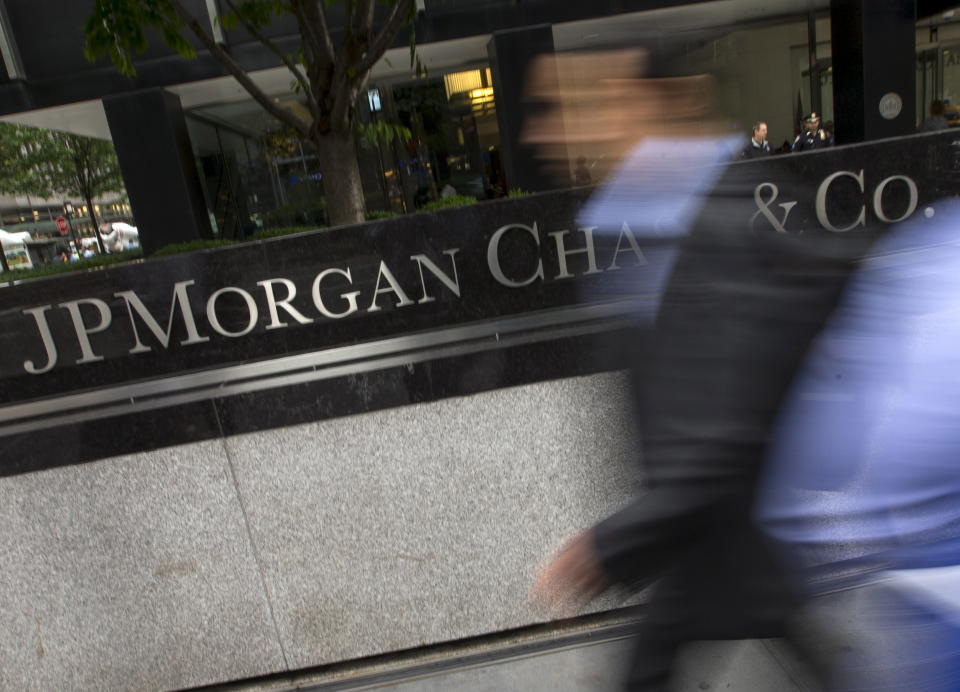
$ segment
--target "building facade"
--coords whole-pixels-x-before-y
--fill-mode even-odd
[[[546,174],[522,140],[523,119],[530,106],[524,94],[526,68],[535,55],[638,46],[657,51],[667,42],[678,69],[713,73],[718,78],[718,107],[732,129],[747,137],[755,120],[765,120],[773,148],[784,148],[798,132],[802,115],[813,110],[834,129],[839,143],[910,133],[926,116],[932,101],[945,101],[949,117],[960,95],[960,23],[946,2],[886,2],[876,3],[818,0],[728,0],[698,4],[646,0],[593,2],[436,0],[419,2],[414,29],[426,75],[411,76],[405,34],[373,70],[367,93],[358,105],[361,122],[400,125],[410,130],[409,141],[371,142],[356,138],[367,209],[374,214],[409,212],[451,190],[481,199],[572,185],[575,161],[582,157],[589,171],[596,162],[595,152],[570,146],[568,170]],[[147,251],[163,244],[197,237],[242,238],[260,228],[327,225],[323,186],[313,145],[296,137],[259,107],[199,44],[196,60],[181,59],[155,37],[136,63],[137,77],[125,78],[106,60],[91,64],[83,58],[83,26],[92,4],[45,1],[34,3],[5,3],[0,14],[3,72],[0,76],[0,111],[7,120],[107,138],[139,164],[141,184],[130,186],[132,170],[125,171],[135,220],[144,230]],[[244,30],[220,25],[221,3],[195,0],[186,4],[270,96],[293,111],[304,110],[287,71],[272,52]],[[165,98],[162,114],[149,108],[153,122],[139,122],[136,107],[107,118],[103,100],[143,100],[159,90]],[[292,21],[279,19],[264,32],[280,49],[294,51],[300,38]],[[153,151],[123,134],[148,126],[158,138]],[[895,117],[880,116],[877,101],[893,93],[901,104]],[[332,7],[330,24],[343,21]]]

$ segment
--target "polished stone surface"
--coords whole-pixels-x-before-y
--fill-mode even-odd
[[[584,237],[574,226],[577,211],[588,189],[547,193],[374,222],[359,227],[328,230],[36,281],[0,291],[0,403],[33,402],[77,391],[95,393],[110,385],[137,382],[153,387],[161,378],[245,363],[261,365],[295,353],[317,354],[330,347],[364,344],[400,335],[439,333],[448,328],[576,304],[578,300],[607,298],[623,271],[588,273],[585,253],[568,255],[571,278],[559,278],[559,254],[551,233],[571,228],[568,250],[582,246]],[[505,344],[465,354],[404,355],[382,367],[358,366],[352,374],[227,396],[210,389],[201,401],[151,404],[151,410],[136,409],[151,392],[90,410],[84,423],[54,414],[38,423],[27,414],[11,419],[25,428],[2,428],[0,475],[17,474],[179,444],[467,394],[502,387],[623,367],[625,361],[610,352],[601,339],[561,333],[522,347]],[[730,206],[761,243],[797,244],[826,262],[858,256],[885,227],[877,212],[890,219],[930,212],[929,200],[955,191],[960,177],[960,149],[950,132],[731,164],[700,212],[705,224]],[[63,300],[90,298],[104,300],[112,320],[109,329],[95,331],[98,315],[92,303],[82,306],[81,314],[91,332],[90,349],[104,360],[75,365],[83,350]],[[286,327],[271,329],[265,289],[257,281],[283,278],[297,288],[290,307],[311,320],[302,325],[287,311],[277,308]],[[115,293],[133,290],[156,320],[160,336],[172,324],[166,349],[138,317],[137,333],[150,352],[128,353],[136,341],[124,303]],[[26,359],[38,367],[46,361],[37,327],[23,310],[43,306],[58,349],[57,366],[38,376],[24,372]],[[493,280],[487,251],[497,229],[520,223],[502,237],[499,255],[505,277],[537,279],[528,285],[508,287]],[[184,289],[201,343],[180,344],[189,334],[179,307],[168,324],[174,284],[194,281]],[[318,288],[327,310],[342,310],[356,300],[357,311],[343,319],[321,318],[311,298],[313,278],[324,269],[335,269]],[[460,296],[410,256],[420,253],[432,259],[451,282],[454,247]],[[607,267],[616,235],[598,232],[594,237],[599,267]],[[219,336],[212,327],[240,335],[250,316],[246,294],[258,313],[246,335]],[[208,314],[208,298],[227,287],[215,304],[215,319]],[[275,285],[275,300],[287,298],[287,285]],[[392,271],[389,282],[379,267],[381,262]],[[541,262],[543,279],[530,274]],[[351,280],[335,272],[350,270]]]
[[[420,362],[413,360],[403,365],[219,398],[214,401],[223,434],[227,436],[350,415],[542,381],[625,368],[628,362],[622,346],[628,342],[623,332],[616,331],[509,346],[505,345],[462,355],[438,355]]]
[[[537,566],[572,533],[587,527],[632,497],[638,487],[636,453],[625,417],[626,392],[617,374],[559,380],[230,438],[225,442],[233,463],[290,665],[295,669],[513,628],[548,620],[547,614],[534,609],[527,598]],[[619,602],[612,598],[593,604],[597,611],[613,607]]]
[[[57,424],[46,429],[0,436],[0,477],[89,462],[98,459],[256,431],[345,416],[552,379],[624,368],[628,362],[623,346],[632,342],[619,330],[494,348],[458,355],[439,355],[423,360],[410,359],[408,363],[324,379],[143,411]]]
[[[0,436],[0,477],[38,471],[179,445],[219,438],[222,433],[214,403],[210,401],[197,401],[156,410],[128,413],[78,422],[67,422],[45,429]]]
[[[617,241],[616,233],[595,233],[598,272],[589,272],[585,253],[567,255],[570,275],[563,275],[555,234],[563,231],[566,251],[583,249],[586,237],[576,226],[576,214],[590,189],[576,189],[480,203],[467,207],[409,215],[353,227],[344,227],[30,282],[0,291],[0,402],[6,403],[229,364],[246,362],[572,304],[586,291],[595,296],[616,272],[609,269]],[[956,193],[960,158],[954,132],[946,132],[731,164],[700,212],[704,224],[725,210],[732,195],[746,203],[738,206],[744,232],[761,238],[785,234],[817,253],[854,253],[858,237],[871,238],[908,213],[922,214],[933,199]],[[150,352],[129,353],[136,341],[120,291],[134,291],[165,332],[176,282],[193,281],[185,290],[201,342],[182,344],[189,334],[178,312],[167,347],[163,347],[138,318],[138,333]],[[90,333],[91,350],[104,360],[76,364],[83,352],[64,301],[93,298],[104,301],[112,320],[108,328]],[[31,359],[39,368],[45,360],[37,325],[23,310],[43,307],[59,352],[57,365],[44,374],[27,374],[23,362]],[[280,307],[280,326],[271,320],[266,288],[257,284],[268,279],[292,281],[297,291],[289,303],[307,322],[301,323]],[[497,247],[503,278],[518,285],[509,286],[497,281],[489,261],[492,238],[509,224]],[[312,289],[315,278],[324,270],[333,269],[318,285],[319,296],[328,313],[346,312],[356,300],[356,311],[341,318],[324,315],[315,304]],[[461,295],[414,258],[420,254],[434,263]],[[82,316],[89,328],[98,325],[99,316],[93,305],[85,305]],[[214,309],[222,335],[208,316],[209,300],[223,288]],[[283,301],[288,289],[276,283],[274,299]],[[255,305],[253,318],[244,295]]]
[[[0,690],[130,689],[153,690],[187,687],[283,670],[285,662],[227,458],[220,442],[208,442],[0,480],[0,561],[3,567],[0,577]]]
[[[503,224],[540,222],[544,239],[537,241],[521,230],[503,237],[503,272],[522,277],[536,269],[540,250],[549,252],[547,231],[570,228],[584,191],[554,193],[478,204],[465,208],[418,214],[347,228],[333,229],[166,258],[79,275],[35,281],[0,292],[0,345],[10,346],[0,364],[1,401],[8,402],[91,387],[363,341],[403,333],[573,303],[577,288],[570,280],[535,284],[522,290],[498,285],[487,268],[487,241]],[[58,349],[58,364],[49,372],[33,376],[24,371],[23,361],[32,360],[38,368],[47,363],[35,319],[21,310],[83,298],[105,300],[113,317],[108,329],[90,334],[91,351],[105,360],[76,365],[82,354],[68,310],[52,306],[45,314]],[[119,291],[134,291],[165,332],[176,282],[192,281],[186,288],[199,337],[208,341],[182,345],[190,335],[178,310],[169,344],[164,348],[137,317],[137,334],[151,352],[128,353],[137,344],[124,301],[113,294]],[[218,333],[208,319],[207,304],[214,293],[225,286],[244,290],[255,300],[257,316],[251,333],[231,338]],[[271,321],[266,289],[256,284],[267,279],[287,279],[297,287],[289,304],[310,322],[302,325],[281,308],[278,318],[288,326],[268,330]],[[216,312],[223,331],[242,333],[251,314],[239,293],[229,292],[216,300]],[[327,268],[350,273],[350,279],[334,272],[320,283],[320,295],[327,310],[336,314],[350,309],[349,294],[356,292],[356,311],[340,319],[322,315],[315,305],[311,290],[316,277]],[[410,256],[424,254],[452,281],[455,261],[460,298],[425,268],[421,282],[420,265]],[[84,319],[94,326],[100,317],[88,305]],[[276,285],[273,292],[278,302],[288,295],[285,286]],[[380,274],[382,261],[397,284],[393,291],[387,276]],[[519,255],[513,246],[525,246],[526,255]],[[442,252],[457,249],[454,261]]]

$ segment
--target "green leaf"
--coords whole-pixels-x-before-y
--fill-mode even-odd
[[[190,43],[183,36],[173,29],[167,28],[163,28],[162,33],[165,43],[176,52],[183,57],[188,58],[192,58],[196,57],[196,51]]]
[[[169,0],[95,0],[94,8],[85,25],[86,43],[83,55],[91,61],[106,55],[122,73],[131,76],[136,74],[133,56],[144,52],[147,48],[146,27],[158,30],[166,43],[176,52],[185,57],[195,57],[195,51],[183,35],[184,26]]]
[[[237,27],[239,20],[236,14],[231,12],[222,14],[219,17],[219,21],[222,27],[229,30]]]
[[[182,20],[172,0],[84,0],[92,9],[85,25],[86,44],[83,55],[91,61],[107,57],[121,73],[132,77],[137,74],[135,58],[147,50],[150,37],[158,34],[177,55],[192,59],[198,52],[194,46],[209,43],[209,23],[202,0],[181,1],[190,8],[196,22]],[[315,120],[314,132],[325,133],[335,126],[338,131],[343,127],[354,128],[368,142],[390,142],[411,137],[410,131],[400,126],[381,123],[373,125],[358,125],[355,107],[346,110],[345,121],[332,122],[335,104],[355,101],[355,94],[366,82],[369,72],[363,68],[368,60],[380,60],[384,55],[354,55],[352,51],[336,51],[331,60],[322,49],[316,55],[310,50],[310,61],[302,47],[312,44],[301,36],[298,61],[304,64],[303,72],[310,81],[310,88],[302,91],[300,83],[290,87],[305,101]],[[217,0],[224,11],[220,19],[221,26],[229,29],[245,26],[259,30],[284,15],[292,14],[291,0]],[[428,73],[416,50],[416,32],[410,31],[410,66],[418,78]],[[229,70],[237,68],[228,56],[214,49],[210,54]],[[346,4],[354,0],[304,0],[318,3],[321,12],[339,3]],[[403,19],[409,26],[416,17],[416,3],[409,3],[409,11]],[[262,91],[253,84],[246,88],[256,97],[264,97]],[[378,0],[396,7],[399,0]],[[332,79],[330,75],[345,75],[347,79]],[[284,114],[279,115],[286,125],[291,125]],[[267,110],[277,115],[274,108],[266,106]]]
[[[422,62],[416,47],[415,25],[411,24],[409,48],[410,60],[410,66],[416,78],[423,78],[427,77],[427,70],[425,66]]]
[[[355,131],[361,138],[362,143],[368,146],[374,146],[379,143],[390,145],[395,139],[402,142],[409,141],[412,137],[412,133],[409,128],[399,124],[380,122],[372,123],[358,123],[355,127]]]
[[[437,199],[422,205],[419,209],[423,211],[434,211],[447,208],[465,206],[475,204],[479,201],[475,197],[463,195],[453,195],[453,196]]]

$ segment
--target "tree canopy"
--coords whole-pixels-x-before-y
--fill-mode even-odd
[[[47,198],[60,194],[74,198],[80,197],[90,205],[92,200],[105,194],[123,191],[124,187],[115,150],[110,142],[89,137],[9,123],[0,123],[0,190],[7,193]]]
[[[413,20],[417,9],[414,0],[222,0],[227,11],[219,18],[224,28],[242,27],[252,38],[267,48],[290,71],[295,90],[302,96],[307,116],[301,116],[281,105],[265,92],[234,58],[229,48],[217,41],[207,18],[193,15],[182,0],[97,0],[86,26],[86,55],[91,61],[106,54],[123,74],[135,75],[134,56],[147,49],[150,27],[158,32],[168,46],[185,58],[196,57],[196,50],[188,38],[191,34],[250,95],[254,100],[281,123],[315,145],[320,162],[331,221],[336,224],[363,221],[364,203],[353,139],[356,123],[356,105],[375,64],[393,44],[402,28]],[[293,17],[299,32],[299,48],[292,53],[283,50],[264,30],[282,16]],[[344,11],[344,25],[333,32],[328,21],[328,9],[339,4]],[[411,65],[416,66],[411,31]]]

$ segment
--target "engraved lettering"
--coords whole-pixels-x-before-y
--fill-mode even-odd
[[[569,250],[565,248],[564,236],[568,234],[567,230],[548,233],[555,241],[560,271],[555,279],[573,278],[573,274],[568,272],[567,257],[571,255],[587,254],[588,270],[582,275],[588,275],[602,272],[597,266],[593,238],[593,232],[596,226],[578,229],[585,235],[585,248]]]
[[[141,342],[134,317],[135,312],[164,348],[168,348],[172,332],[176,311],[179,306],[187,332],[188,338],[180,342],[181,345],[190,345],[209,341],[209,337],[201,336],[198,332],[190,305],[186,289],[190,286],[195,284],[194,280],[175,283],[167,327],[165,332],[134,291],[123,291],[113,294],[125,301],[130,319],[136,345],[128,353],[133,354],[149,352],[153,350]]]
[[[502,227],[494,233],[488,245],[487,258],[489,270],[497,282],[507,287],[516,288],[527,286],[539,279],[543,280],[544,275],[542,259],[538,260],[536,271],[527,279],[516,281],[507,278],[501,268],[499,257],[499,244],[503,235],[508,231],[514,229],[524,230],[531,234],[539,248],[540,243],[537,224],[535,221],[531,227],[521,224],[509,224]]]
[[[847,232],[858,226],[865,226],[865,206],[861,207],[860,214],[852,224],[842,228],[835,227],[828,218],[826,207],[826,199],[829,188],[833,181],[841,177],[851,177],[859,183],[860,190],[864,192],[864,172],[862,168],[857,175],[848,171],[837,171],[826,178],[819,187],[816,196],[815,207],[818,220],[823,228],[835,232]]]
[[[443,254],[448,255],[451,261],[453,272],[453,280],[446,274],[431,260],[424,254],[411,255],[410,259],[416,261],[418,265],[423,293],[423,297],[417,301],[420,304],[432,302],[436,299],[428,295],[423,270],[424,266],[452,292],[458,298],[461,296],[455,258],[456,253],[459,252],[459,247],[451,250],[445,250]]]
[[[370,306],[366,312],[373,312],[381,310],[377,302],[379,295],[386,293],[395,293],[398,298],[397,307],[401,307],[412,305],[413,301],[409,299],[384,261],[381,261],[379,271],[372,301]],[[381,278],[385,278],[390,287],[380,288]]]
[[[637,256],[637,266],[641,266],[649,263],[641,250],[637,241],[627,223],[624,220],[611,263],[607,268],[608,271],[621,269],[617,264],[618,255],[623,252],[631,251]],[[624,238],[626,238],[630,248],[621,249],[621,244]]]
[[[281,328],[289,325],[279,319],[278,308],[282,308],[288,315],[301,324],[312,323],[311,319],[306,317],[290,304],[296,294],[296,285],[291,281],[284,278],[276,278],[257,282],[264,290],[266,295],[268,311],[270,316],[270,323],[266,326],[267,330]],[[286,298],[278,300],[274,292],[274,284],[282,284],[286,289]]]
[[[25,370],[30,374],[42,374],[50,371],[57,364],[58,354],[45,314],[48,310],[52,309],[52,305],[45,305],[40,307],[30,308],[22,311],[22,314],[28,314],[32,316],[36,322],[38,330],[45,349],[45,353],[47,362],[43,367],[37,367],[35,361],[29,360],[25,360],[23,364]]]
[[[758,185],[754,191],[754,200],[758,210],[750,219],[749,228],[754,231],[757,218],[762,215],[777,233],[787,233],[786,224],[791,211],[797,205],[797,201],[778,203],[784,212],[782,220],[778,220],[769,207],[779,197],[779,188],[775,183],[765,182]],[[769,197],[764,199],[763,190],[769,191]]]
[[[352,284],[352,278],[350,269],[343,270],[338,268],[328,268],[315,277],[312,287],[312,295],[315,306],[320,313],[328,318],[337,319],[345,317],[357,311],[357,298],[361,292],[355,291],[341,294],[340,297],[346,300],[349,306],[347,310],[340,312],[333,312],[326,307],[322,299],[320,288],[321,281],[327,276],[331,274],[338,274],[343,276],[347,279],[348,283]]]
[[[220,289],[213,293],[207,301],[206,310],[207,318],[212,328],[218,333],[224,336],[234,338],[244,336],[252,331],[256,325],[258,318],[258,309],[253,297],[246,291],[237,287],[228,286]],[[228,293],[234,293],[241,296],[246,305],[248,313],[248,323],[242,330],[234,332],[224,329],[216,313],[216,302],[219,297]]]
[[[873,209],[877,217],[883,221],[889,223],[897,223],[911,216],[916,209],[918,202],[918,191],[917,186],[911,178],[901,175],[895,175],[887,178],[878,185],[873,196]],[[896,180],[901,180],[905,182],[908,188],[909,194],[909,202],[906,210],[899,218],[888,218],[884,212],[882,200],[884,191],[887,185]]]
[[[104,331],[111,326],[112,316],[109,305],[105,301],[93,298],[70,301],[60,304],[69,311],[73,325],[81,350],[82,357],[76,363],[82,364],[104,360],[103,356],[98,356],[94,354],[88,335]],[[99,323],[94,326],[87,326],[84,321],[81,309],[81,304],[91,305],[97,308],[100,316]]]

